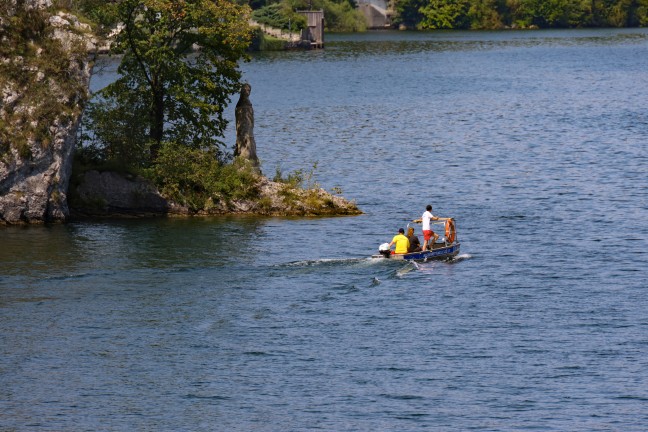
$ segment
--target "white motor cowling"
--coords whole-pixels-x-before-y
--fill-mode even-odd
[[[387,258],[389,258],[391,253],[390,250],[390,244],[388,243],[384,243],[380,245],[378,250],[381,255]]]

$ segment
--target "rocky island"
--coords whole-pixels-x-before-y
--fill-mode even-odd
[[[79,217],[182,215],[204,215],[234,213],[250,213],[266,215],[350,215],[362,213],[354,203],[320,188],[316,184],[305,187],[293,177],[289,181],[279,178],[271,180],[261,174],[253,133],[253,110],[249,101],[250,85],[242,85],[240,99],[237,109],[237,140],[233,162],[227,167],[219,167],[241,175],[245,182],[239,186],[245,193],[203,191],[199,202],[186,199],[175,183],[156,182],[165,166],[160,163],[156,176],[148,177],[133,172],[89,167],[75,167],[74,155],[79,124],[89,97],[88,87],[94,57],[100,43],[89,24],[83,23],[72,13],[55,10],[51,0],[8,0],[0,9],[0,224],[14,224],[60,222]],[[195,149],[186,155],[201,157]]]

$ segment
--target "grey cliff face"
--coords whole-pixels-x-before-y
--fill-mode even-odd
[[[47,149],[34,148],[33,154],[30,160],[23,160],[14,150],[8,158],[11,162],[0,164],[0,217],[6,223],[36,223],[50,221],[65,220],[69,213],[66,196],[71,172],[72,156],[76,124],[52,125],[56,130],[53,142]]]
[[[7,74],[0,79],[0,139],[0,224],[41,223],[52,221],[64,221],[69,215],[67,193],[71,171],[75,137],[83,104],[86,98],[91,69],[88,53],[88,44],[84,35],[89,29],[72,15],[62,12],[47,19],[52,38],[58,41],[61,52],[70,56],[64,60],[67,67],[65,73],[69,82],[74,82],[75,86],[65,85],[38,67],[44,48],[36,51],[35,60],[31,63],[19,56],[8,56],[0,59],[3,64],[24,71],[20,79]],[[22,7],[27,9],[47,7],[50,2],[45,0],[26,1]],[[12,14],[18,7],[14,1]],[[42,112],[50,112],[47,117]],[[34,88],[40,89],[35,94]]]

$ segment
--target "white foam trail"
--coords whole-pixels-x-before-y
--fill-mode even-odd
[[[467,254],[460,254],[453,258],[454,263],[455,262],[464,260],[473,258],[472,257],[472,255],[465,253]]]
[[[401,277],[410,272],[414,270],[420,268],[417,266],[408,266],[401,269],[396,272],[396,276]]]
[[[369,257],[365,258],[325,258],[313,260],[305,260],[297,261],[281,264],[278,266],[295,267],[300,267],[311,266],[324,265],[347,264],[374,264],[386,261],[384,258],[376,258]]]

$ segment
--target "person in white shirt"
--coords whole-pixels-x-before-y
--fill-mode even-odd
[[[449,220],[452,218],[443,218],[435,216],[431,213],[432,211],[432,206],[427,204],[425,211],[420,219],[413,220],[414,223],[422,223],[422,230],[424,239],[423,246],[423,251],[433,248],[429,244],[429,240],[433,238],[432,244],[434,244],[439,237],[431,228],[431,221],[442,220]]]

